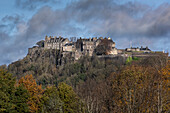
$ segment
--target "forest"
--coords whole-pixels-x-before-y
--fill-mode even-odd
[[[167,57],[163,56],[151,57],[144,59],[133,58],[129,58],[124,62],[124,58],[108,59],[101,59],[96,56],[92,57],[85,56],[76,62],[70,62],[69,59],[65,59],[65,64],[56,68],[56,57],[46,55],[42,60],[42,57],[37,57],[31,62],[28,57],[7,66],[1,66],[0,71],[0,93],[1,97],[0,102],[0,112],[9,113],[19,113],[23,112],[30,113],[96,113],[170,113],[170,102],[169,90],[170,84],[169,80],[170,74],[170,62]]]

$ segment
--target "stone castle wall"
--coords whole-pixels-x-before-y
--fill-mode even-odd
[[[51,37],[46,36],[45,39],[44,43],[44,47],[41,47],[41,49],[54,49],[59,50],[62,54],[63,52],[63,56],[66,56],[71,53],[72,57],[74,57],[75,60],[77,60],[82,56],[88,55],[89,56],[93,56],[93,54],[102,55],[108,55],[112,55],[112,57],[119,56],[127,56],[135,54],[135,56],[137,52],[138,55],[137,56],[149,56],[149,54],[147,55],[144,54],[147,53],[152,53],[152,52],[148,47],[144,48],[143,47],[139,48],[140,47],[134,48],[134,47],[123,49],[117,49],[115,46],[115,42],[113,42],[111,38],[101,38],[103,37],[96,38],[98,37],[90,38],[83,38],[85,39],[80,38],[75,41],[71,41],[70,42],[68,38],[64,38],[60,36],[59,37],[55,37],[49,36]],[[28,54],[35,53],[36,53],[37,49],[40,49],[40,47],[32,47],[34,48],[30,48]],[[103,53],[103,51],[96,53],[97,49],[102,50],[104,49],[105,50],[104,54]],[[105,46],[107,47],[102,47]],[[105,49],[108,48],[110,49]]]
[[[110,54],[117,54],[117,49],[115,47],[115,43],[109,38],[107,39],[106,37],[105,39],[101,38],[101,37],[97,39],[97,37],[86,39],[81,39],[81,38],[76,41],[77,42],[72,42],[67,39],[68,38],[58,37],[50,37],[52,36],[48,37],[46,35],[44,45],[44,49],[55,49],[65,52],[73,52],[75,57],[75,59],[79,59],[82,55],[87,55],[92,56],[94,52],[96,47],[100,44],[102,40],[108,40],[114,43],[110,43],[112,48],[113,48],[110,52]]]

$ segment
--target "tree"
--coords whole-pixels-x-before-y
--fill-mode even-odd
[[[15,82],[15,78],[12,77],[12,74],[8,73],[6,70],[0,69],[0,97],[1,95],[0,102],[0,112],[9,112],[14,110],[14,105],[11,100],[13,99],[13,95],[15,91],[15,87],[14,86]]]
[[[155,109],[156,109],[155,100],[155,88],[154,84],[155,80],[155,72],[152,68],[146,67],[142,67],[138,65],[133,64],[127,66],[118,73],[114,74],[113,85],[113,91],[114,95],[113,98],[114,108],[113,110],[117,112],[125,112],[127,111],[128,113],[141,112],[156,112]]]
[[[42,87],[41,85],[37,85],[36,81],[35,80],[32,75],[26,75],[26,76],[21,78],[18,83],[20,84],[18,85],[23,85],[28,91],[30,96],[28,100],[28,104],[29,106],[30,112],[38,112],[39,109],[40,111],[41,105],[41,99],[43,91]]]
[[[84,112],[83,104],[82,103],[76,94],[73,90],[72,87],[62,82],[63,83],[59,83],[57,90],[58,90],[57,93],[63,103],[63,107],[62,108],[64,113],[66,112],[73,113],[79,113]]]
[[[2,69],[0,69],[0,97],[1,95],[0,102],[0,112],[20,112],[20,113],[22,112],[27,113],[28,111],[28,106],[27,104],[28,100],[28,96],[29,96],[26,89],[25,89],[21,86],[19,86],[19,87],[15,85],[16,83],[16,81],[14,77],[12,77],[12,74],[11,74],[6,71]]]
[[[63,103],[59,97],[57,93],[57,88],[54,86],[50,87],[47,87],[47,88],[44,92],[42,99],[42,105],[43,103],[42,109],[42,113],[63,113],[63,108],[62,110],[63,106]]]
[[[132,57],[128,57],[126,60],[126,64],[128,64],[132,61],[133,61]]]
[[[126,112],[130,113],[139,112],[159,112],[157,113],[165,112],[169,112],[169,103],[168,105],[169,97],[169,91],[168,86],[169,88],[169,82],[168,78],[170,74],[169,72],[170,68],[170,66],[169,65],[163,68],[159,72],[151,65],[146,65],[142,67],[141,64],[136,64],[132,63],[131,65],[128,65],[124,68],[118,73],[113,73],[113,95],[114,93],[113,100],[113,111],[118,112]]]
[[[158,88],[157,92],[158,92],[157,96],[158,102],[158,113],[164,112],[168,112],[170,108],[170,103],[167,102],[170,100],[169,94],[170,88],[169,90],[170,79],[169,81],[170,73],[170,60],[165,67],[164,67],[159,71],[157,84],[158,84],[157,88]]]
[[[44,47],[44,40],[42,40],[36,43],[39,47]]]
[[[29,94],[27,90],[21,85],[19,86],[18,87],[17,85],[16,90],[14,94],[14,99],[13,97],[12,101],[15,105],[15,111],[19,113],[24,113],[22,112],[26,113],[30,112],[29,111],[28,105],[27,104],[29,96]]]
[[[112,49],[112,44],[113,44],[115,43],[111,40],[109,40],[105,38],[104,39],[103,38],[97,47],[96,47],[95,51],[97,55],[108,55]]]

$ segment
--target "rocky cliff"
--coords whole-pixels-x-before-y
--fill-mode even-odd
[[[29,74],[33,74],[37,79],[41,79],[42,76],[44,79],[45,75],[47,78],[52,77],[57,74],[57,70],[59,66],[66,64],[68,62],[74,62],[74,58],[73,58],[71,53],[67,53],[64,58],[63,55],[60,51],[52,49],[46,50],[43,49],[45,48],[36,47],[32,47],[34,48],[29,48],[27,56],[21,60],[14,62],[8,66],[8,69],[12,74],[18,78]]]
[[[78,82],[80,80],[85,80],[89,77],[97,77],[104,76],[102,77],[109,75],[107,74],[116,70],[124,64],[124,62],[123,57],[106,58],[104,57],[101,58],[95,55],[91,57],[87,56],[83,56],[78,60],[75,61],[74,53],[72,52],[67,52],[65,53],[55,49],[49,49],[47,50],[41,47],[39,47],[35,46],[35,47],[29,49],[28,52],[27,56],[21,60],[14,62],[8,66],[8,70],[15,76],[18,78],[20,78],[23,76],[32,74],[36,79],[38,83],[45,85],[50,84],[57,84],[58,82],[65,81],[70,82],[70,84],[77,84],[74,82]]]

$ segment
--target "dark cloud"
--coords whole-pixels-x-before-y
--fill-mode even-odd
[[[123,4],[119,4],[113,1],[109,0],[79,0],[67,5],[64,9],[58,9],[54,10],[50,7],[45,6],[39,9],[35,15],[28,21],[23,21],[21,16],[17,16],[13,17],[7,16],[3,18],[3,21],[11,21],[15,27],[16,31],[14,34],[10,35],[7,33],[3,30],[6,25],[2,24],[0,26],[0,30],[5,32],[0,33],[0,48],[2,48],[0,51],[1,56],[0,60],[0,64],[7,63],[16,60],[25,56],[27,52],[27,48],[32,46],[38,41],[44,39],[44,35],[52,35],[68,37],[74,36],[78,37],[83,36],[83,37],[94,36],[112,37],[116,43],[118,48],[122,48],[129,47],[129,42],[132,41],[134,46],[138,46],[142,45],[144,46],[148,45],[155,50],[169,49],[170,43],[169,35],[170,33],[170,4],[163,4],[156,8],[152,9],[150,6],[136,2],[130,2]],[[29,8],[31,4],[41,2],[49,2],[46,0],[43,1],[39,0],[27,0]],[[22,4],[23,1],[17,0],[19,5]]]
[[[69,6],[68,9],[70,9],[71,13],[74,14],[75,19],[81,24],[85,24],[89,29],[90,34],[91,33],[95,33],[97,35],[108,35],[108,34],[112,36],[129,36],[133,37],[140,36],[138,35],[143,36],[155,38],[161,36],[166,36],[169,34],[170,24],[170,20],[169,18],[170,14],[169,9],[170,11],[170,5],[168,4],[163,4],[159,7],[155,9],[153,9],[146,5],[135,2],[134,3],[130,2],[129,2],[125,4],[117,4],[108,0],[102,1],[104,0],[83,0],[82,2],[78,2],[74,5]]]
[[[33,10],[37,8],[37,6],[42,4],[49,3],[58,3],[61,1],[57,0],[15,0],[16,2],[15,1],[16,6],[22,8],[22,9],[26,9]]]

